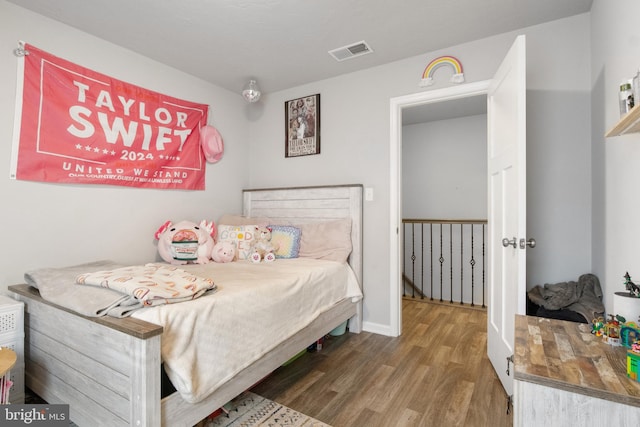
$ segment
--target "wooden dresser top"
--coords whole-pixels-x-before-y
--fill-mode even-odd
[[[626,348],[621,346],[614,347],[604,342],[602,338],[591,333],[591,327],[587,324],[529,316],[516,315],[514,375],[515,380],[525,381],[589,396],[640,407],[640,383],[628,378],[626,374]]]

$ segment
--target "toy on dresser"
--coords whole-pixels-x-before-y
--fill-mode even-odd
[[[255,239],[252,245],[250,258],[252,262],[257,263],[261,262],[263,260],[266,262],[273,262],[276,258],[275,252],[279,249],[271,243],[272,231],[271,227],[257,226],[255,228]]]
[[[609,314],[610,319],[604,324],[604,331],[603,335],[604,341],[610,345],[615,346],[621,345],[620,340],[620,336],[621,324],[627,320],[625,318],[619,315],[615,315]]]
[[[209,222],[202,220],[199,225],[190,221],[181,221],[175,224],[170,221],[165,222],[155,233],[155,237],[158,241],[158,251],[163,260],[174,265],[183,265],[189,263],[205,264],[210,262],[216,234],[217,230],[214,222]]]
[[[624,276],[625,280],[625,287],[629,292],[629,294],[636,297],[640,297],[640,286],[637,285],[632,281],[630,276],[628,272],[626,272]]]
[[[640,381],[640,330],[636,323],[631,322],[627,326],[628,330],[626,332],[623,326],[622,333],[623,345],[628,348],[627,351],[626,363],[627,367],[627,376],[636,381]]]

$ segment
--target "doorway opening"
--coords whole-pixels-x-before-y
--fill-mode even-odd
[[[408,95],[391,99],[390,176],[390,212],[391,226],[390,242],[393,249],[391,253],[390,276],[390,335],[399,336],[402,331],[402,295],[403,291],[402,266],[403,242],[402,205],[402,152],[403,122],[408,123],[419,119],[420,115],[428,115],[432,118],[439,117],[448,112],[463,111],[474,104],[472,100],[484,100],[485,105],[490,81],[484,81]]]
[[[402,223],[403,255],[402,260],[403,298],[420,302],[445,303],[457,308],[463,307],[485,309],[487,292],[486,274],[487,200],[487,96],[480,95],[407,108],[402,111]]]

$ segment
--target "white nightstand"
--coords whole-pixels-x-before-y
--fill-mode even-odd
[[[25,394],[24,389],[24,303],[6,296],[0,295],[0,347],[11,349],[16,355],[16,361],[10,371],[10,378],[13,384],[10,390],[10,403],[24,403]]]

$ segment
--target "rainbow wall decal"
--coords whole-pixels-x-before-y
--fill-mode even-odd
[[[436,58],[429,63],[422,74],[422,79],[419,84],[421,87],[433,85],[433,76],[436,70],[442,67],[451,67],[455,73],[451,76],[450,82],[458,84],[464,82],[463,68],[462,65],[458,59],[452,56],[442,56],[437,58]]]

